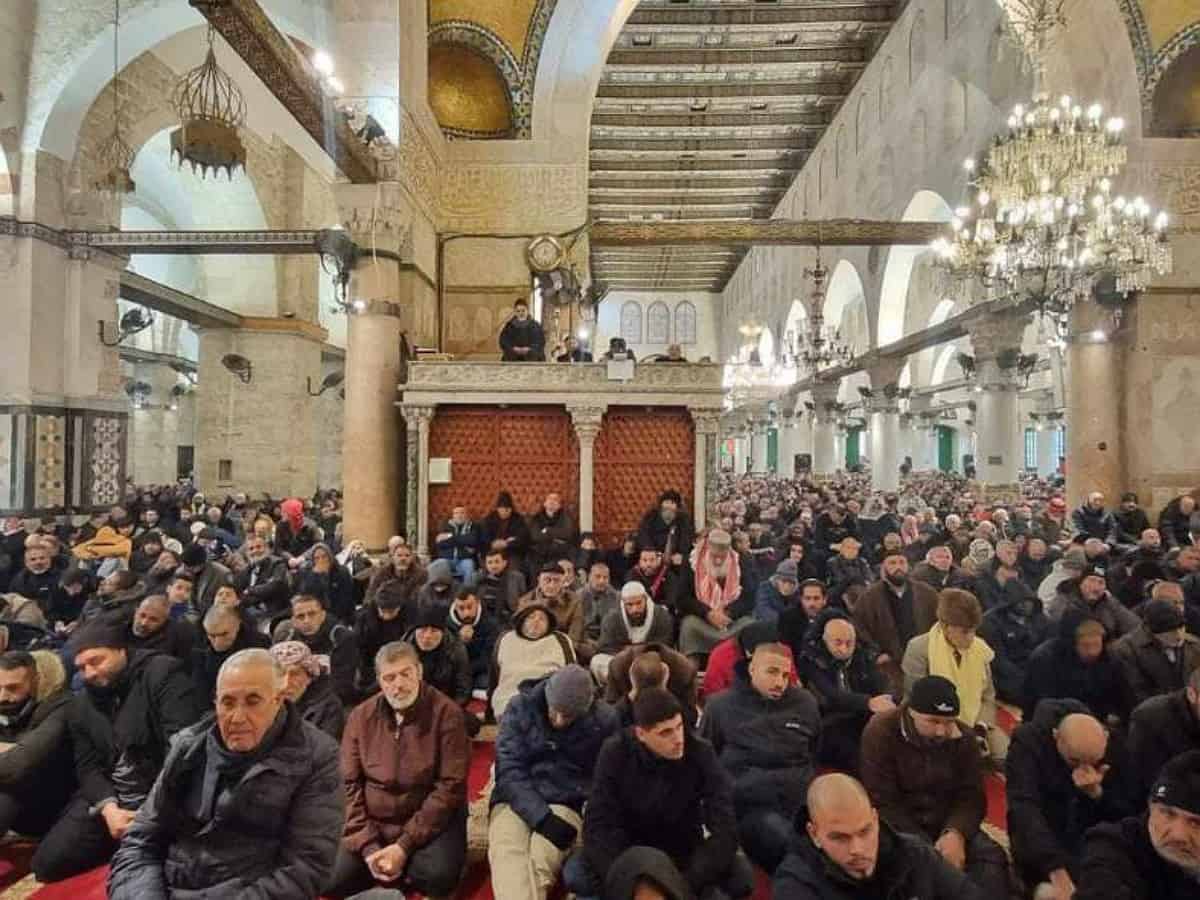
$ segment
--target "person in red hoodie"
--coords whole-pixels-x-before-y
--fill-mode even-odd
[[[775,643],[779,641],[778,630],[775,623],[765,622],[754,622],[732,637],[718,644],[709,656],[708,664],[701,688],[701,696],[710,697],[732,686],[736,663],[742,659],[749,659],[758,645],[764,643]],[[789,647],[787,654],[791,667],[788,679],[792,685],[798,685],[799,681],[794,658]]]

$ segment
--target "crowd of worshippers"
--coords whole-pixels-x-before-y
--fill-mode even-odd
[[[432,531],[428,564],[398,535],[378,560],[341,534],[338,496],[258,502],[237,494],[216,505],[180,487],[142,493],[83,526],[7,519],[0,541],[0,830],[37,837],[33,873],[51,883],[109,863],[109,897],[343,897],[376,890],[452,896],[466,868],[470,741],[487,721],[497,724],[486,850],[496,898],[547,898],[559,884],[582,900],[750,898],[757,868],[770,876],[778,900],[864,898],[1193,899],[1200,896],[1200,560],[1193,496],[1172,499],[1153,527],[1132,494],[1111,511],[1098,493],[1072,511],[1054,490],[1002,506],[983,505],[956,480],[923,476],[892,497],[850,476],[827,483],[755,478],[725,481],[711,523],[696,528],[679,493],[667,490],[620,545],[607,549],[578,528],[557,492],[524,516],[505,492],[480,520],[460,506]],[[988,785],[1007,794],[1009,853],[984,830]],[[1003,703],[1021,723],[1009,734],[997,714]]]

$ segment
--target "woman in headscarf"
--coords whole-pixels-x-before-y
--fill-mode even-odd
[[[284,672],[284,697],[293,703],[303,719],[340,742],[345,724],[345,712],[328,671],[328,660],[314,655],[308,646],[298,641],[287,641],[271,646],[270,653]]]

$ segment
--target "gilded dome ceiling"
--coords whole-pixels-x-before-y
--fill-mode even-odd
[[[538,60],[556,0],[429,0],[429,102],[443,130],[449,137],[469,139],[506,138],[528,139],[532,132],[532,105]]]
[[[1144,118],[1145,128],[1149,134],[1181,134],[1180,122],[1189,119],[1188,111],[1171,108],[1180,101],[1191,110],[1200,82],[1200,71],[1196,67],[1196,54],[1191,51],[1200,45],[1200,7],[1195,0],[1118,0],[1128,28],[1140,79],[1143,105],[1147,114]],[[1169,98],[1165,100],[1157,96],[1160,86],[1166,85],[1169,70]]]

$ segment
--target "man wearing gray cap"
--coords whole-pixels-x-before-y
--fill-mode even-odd
[[[1075,900],[1193,900],[1200,895],[1200,750],[1191,750],[1174,758],[1164,766],[1150,792],[1148,813],[1116,823],[1097,826],[1088,833]]]
[[[696,543],[691,555],[689,577],[682,579],[676,602],[678,612],[682,617],[679,641],[679,651],[690,657],[705,656],[719,643],[735,634],[752,621],[754,597],[743,590],[739,556],[731,550],[732,539],[727,531],[713,529]]]
[[[583,805],[590,791],[594,766],[604,740],[619,730],[619,718],[614,708],[593,702],[595,686],[589,673],[579,665],[572,664],[533,684],[527,682],[510,702],[502,719],[496,746],[495,788],[491,797],[488,855],[494,893],[500,898],[544,899],[555,883],[582,824]]]
[[[772,577],[760,584],[756,594],[754,610],[754,618],[760,621],[777,621],[789,605],[798,601],[796,594],[799,584],[798,567],[796,561],[788,559],[778,564]]]

